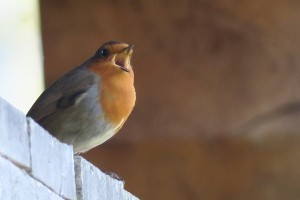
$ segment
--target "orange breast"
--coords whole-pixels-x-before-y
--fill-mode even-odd
[[[133,86],[134,80],[134,75],[132,70],[128,73],[121,70],[114,66],[110,66],[110,63],[96,63],[91,65],[89,69],[93,72],[98,74],[101,78],[100,79],[101,82],[100,87],[100,93],[99,99],[101,103],[103,110],[104,110],[106,119],[116,125],[121,123],[122,121],[127,119],[131,112],[135,104],[136,97],[134,85]]]

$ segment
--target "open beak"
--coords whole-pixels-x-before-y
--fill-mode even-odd
[[[130,60],[133,52],[132,48],[133,50],[134,45],[129,45],[129,46],[125,48],[119,53],[118,54],[116,57],[116,62],[115,60],[116,65],[118,65],[120,69],[126,72],[130,72],[129,68],[128,68],[130,65]]]

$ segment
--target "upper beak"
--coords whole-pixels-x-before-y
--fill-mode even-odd
[[[129,45],[129,46],[125,48],[120,52],[118,57],[120,58],[117,58],[116,63],[120,68],[121,69],[126,72],[130,72],[130,71],[126,66],[130,65],[130,61],[132,53],[133,53],[133,52],[132,48],[133,50],[134,45]]]
[[[123,49],[122,52],[127,52],[125,53],[130,54],[131,50],[133,49],[134,45],[129,45],[129,46]]]

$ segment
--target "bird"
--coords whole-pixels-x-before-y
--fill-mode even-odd
[[[37,99],[26,115],[31,118],[61,142],[73,145],[74,154],[83,153],[103,143],[109,139],[119,131],[131,113],[135,105],[136,95],[134,84],[134,74],[131,62],[133,51],[133,46],[123,42],[115,41],[110,41],[103,44],[95,53],[95,54],[80,65],[64,75],[47,88]]]

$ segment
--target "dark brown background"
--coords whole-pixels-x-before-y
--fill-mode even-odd
[[[61,1],[57,0],[47,1],[41,0],[41,7],[43,44],[44,49],[46,84],[50,84],[63,74],[81,63],[95,52],[102,43],[109,40],[120,40],[135,45],[133,61],[137,94],[137,104],[130,118],[118,135],[108,142],[83,156],[103,170],[116,172],[126,180],[126,189],[143,199],[265,199],[300,199],[300,149],[299,126],[300,112],[299,94],[300,74],[300,41],[300,2],[294,0],[280,1],[263,0],[243,1],[228,0],[224,1],[194,0],[175,1],[165,0],[144,1],[138,0],[123,1],[119,0],[92,0],[88,1],[70,0]]]

